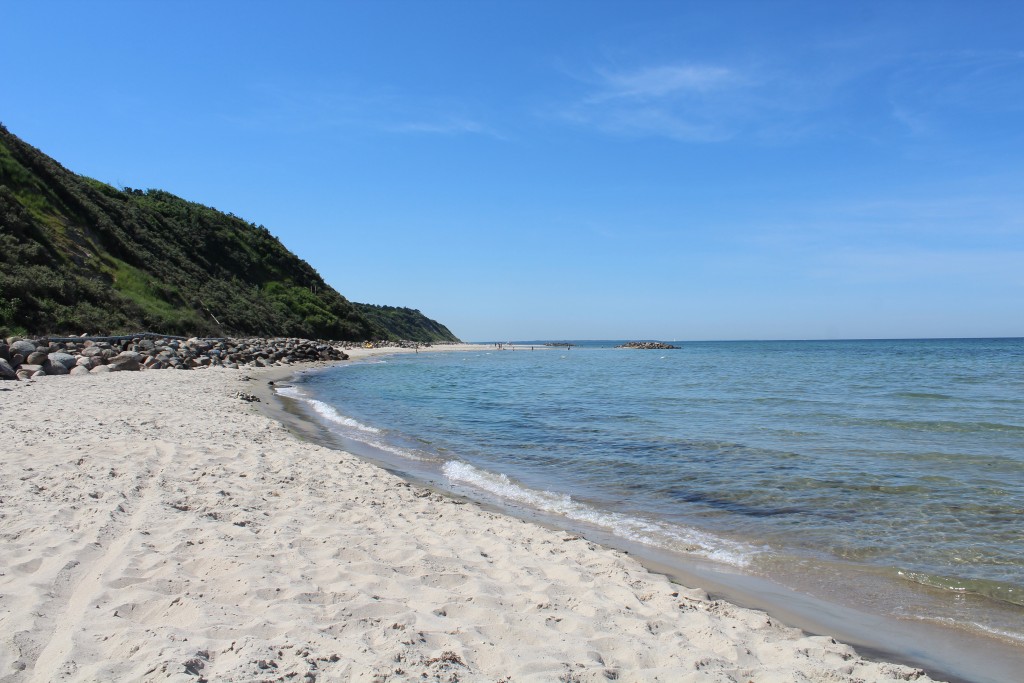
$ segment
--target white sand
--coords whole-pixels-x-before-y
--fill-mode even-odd
[[[260,372],[213,369],[189,372],[155,371],[7,382],[0,397],[0,681],[350,681],[786,681],[931,680],[911,668],[862,660],[847,646],[787,628],[761,613],[714,600],[648,572],[633,558],[574,537],[446,498],[405,482],[348,454],[303,442],[234,394],[267,384]]]

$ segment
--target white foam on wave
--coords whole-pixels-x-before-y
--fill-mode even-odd
[[[329,422],[369,433],[379,433],[380,429],[363,424],[352,418],[342,415],[332,406],[316,399],[309,398],[300,390],[294,387],[284,387],[276,389],[278,394],[298,400],[307,404],[320,416]]]
[[[368,438],[359,438],[360,441],[371,446],[376,449],[411,460],[419,461],[423,461],[428,459],[411,450],[394,445],[381,440]]]
[[[293,386],[289,385],[287,386],[275,387],[275,392],[279,395],[299,400],[304,400],[305,395],[301,390]]]
[[[342,415],[333,407],[321,401],[314,399],[306,399],[307,401],[319,415],[329,421],[359,430],[364,432],[376,434],[380,432],[380,429],[363,424],[354,419]]]
[[[308,397],[302,390],[292,386],[276,388],[278,395],[289,397],[308,405],[314,412],[331,426],[348,428],[339,432],[348,438],[358,441],[381,451],[409,460],[422,461],[428,459],[413,451],[390,443],[384,440],[370,436],[382,433],[380,429],[361,423],[354,419],[341,414],[332,406],[324,402]]]
[[[715,561],[739,567],[747,566],[760,551],[753,547],[719,538],[690,528],[641,519],[609,511],[603,511],[572,499],[570,495],[526,488],[512,481],[504,474],[487,472],[464,462],[450,461],[443,466],[444,475],[453,482],[471,485],[504,499],[523,504],[536,509],[607,529],[616,535],[634,542],[670,550],[696,554]]]

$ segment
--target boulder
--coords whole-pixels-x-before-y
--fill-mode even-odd
[[[10,361],[10,352],[8,344],[6,342],[0,341],[0,359],[6,360]]]
[[[96,364],[93,358],[85,356],[79,356],[76,361],[76,367],[84,367],[88,370],[91,370]]]
[[[90,374],[97,374],[108,373],[112,371],[110,367],[106,365],[97,365],[90,370]]]
[[[0,358],[0,380],[17,380],[18,378],[17,373],[6,359]]]
[[[48,355],[48,359],[50,363],[55,365],[59,364],[62,365],[69,370],[75,367],[77,363],[77,359],[76,356],[63,352],[53,352]]]
[[[71,375],[85,375],[90,374],[90,369],[82,365],[78,365],[72,369],[69,373]]]
[[[123,351],[110,359],[107,366],[112,371],[138,371],[141,366],[141,360],[142,356],[136,352],[130,351]]]
[[[19,354],[26,358],[31,354],[36,351],[37,345],[33,342],[25,340],[18,340],[10,344],[10,354]]]
[[[34,351],[27,355],[25,361],[27,364],[34,365],[42,365],[46,363],[49,354],[46,352]]]
[[[34,374],[34,372],[23,370],[19,368],[17,371],[17,378],[20,380],[27,380],[31,379]]]
[[[56,363],[48,361],[45,365],[44,363],[42,370],[48,375],[65,375],[69,374],[69,369],[61,363],[57,362]]]
[[[32,374],[43,369],[43,365],[31,364],[21,364],[18,370],[24,370]]]

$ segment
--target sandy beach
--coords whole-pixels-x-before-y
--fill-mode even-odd
[[[808,636],[759,612],[734,606],[650,572],[629,555],[417,486],[346,453],[302,441],[239,395],[263,392],[276,369],[122,372],[2,383],[0,394],[0,540],[0,682],[13,681],[739,681],[852,681],[932,680],[913,667],[863,660],[853,649],[826,636]]]

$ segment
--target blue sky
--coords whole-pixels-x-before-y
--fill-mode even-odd
[[[1024,336],[1024,3],[1016,2],[464,2],[38,2],[5,4],[0,122],[72,170],[122,187],[159,188],[263,224],[351,300],[417,307],[467,340],[558,338],[764,339],[965,336]]]

